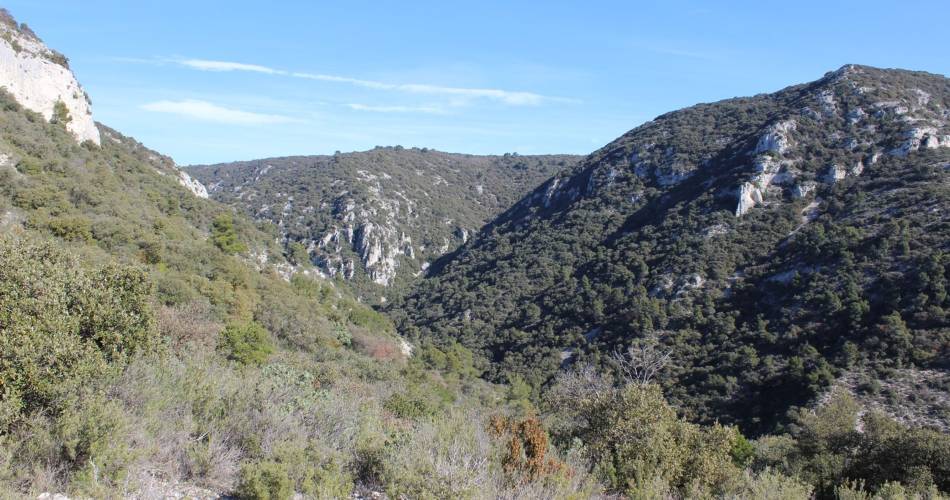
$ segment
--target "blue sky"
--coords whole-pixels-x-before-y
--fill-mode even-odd
[[[20,21],[28,23],[50,46],[68,55],[79,79],[93,98],[95,118],[186,164],[367,149],[377,145],[419,146],[466,153],[588,153],[659,114],[696,103],[778,90],[791,84],[814,80],[848,62],[949,74],[950,2],[943,1],[645,2],[384,1],[308,2],[65,0],[15,0],[2,2]]]

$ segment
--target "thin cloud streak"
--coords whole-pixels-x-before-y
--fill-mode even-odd
[[[185,59],[176,61],[180,65],[199,70],[223,72],[228,71],[242,71],[287,76],[303,79],[347,84],[369,89],[397,91],[408,93],[451,96],[470,99],[490,99],[514,106],[535,106],[547,102],[575,103],[579,101],[569,98],[546,96],[532,92],[520,91],[511,91],[499,89],[454,87],[415,83],[399,84],[334,75],[300,72],[290,72],[259,65],[234,62],[197,59]]]
[[[242,71],[255,72],[269,74],[286,74],[284,72],[260,65],[240,63],[236,62],[206,60],[198,59],[184,59],[176,62],[182,65],[195,69],[206,71],[226,72],[229,71]]]
[[[188,100],[172,101],[165,100],[144,104],[140,108],[149,111],[176,115],[198,120],[233,125],[253,126],[286,123],[299,122],[299,119],[280,115],[257,113],[223,107],[206,101],[187,99]]]

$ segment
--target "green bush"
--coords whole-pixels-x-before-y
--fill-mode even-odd
[[[61,455],[74,471],[73,481],[82,489],[93,495],[101,495],[102,491],[96,490],[104,486],[116,486],[125,478],[134,457],[131,447],[129,422],[120,405],[97,396],[70,407],[55,423],[56,438],[61,442]]]
[[[274,351],[273,341],[266,329],[256,322],[248,322],[246,323],[232,323],[226,326],[221,335],[218,348],[227,357],[244,365],[262,365]]]
[[[427,398],[417,390],[396,393],[390,396],[384,404],[384,408],[391,412],[395,415],[402,418],[416,419],[433,416],[437,412],[438,408],[429,398]]]
[[[212,242],[222,251],[229,254],[241,253],[247,250],[246,244],[239,240],[234,225],[234,220],[232,215],[228,213],[223,213],[215,218],[212,225]]]
[[[305,481],[303,488],[304,492],[319,499],[347,498],[352,494],[354,487],[353,481],[349,473],[344,470],[337,461],[331,460],[313,470],[313,475]]]
[[[57,100],[54,105],[53,111],[53,115],[51,119],[51,123],[60,124],[65,125],[72,121],[72,117],[71,117],[67,107],[62,100]]]
[[[293,242],[288,247],[288,258],[293,264],[301,266],[310,265],[310,256],[305,246],[299,242]]]
[[[112,264],[99,268],[90,268],[50,242],[39,242],[20,237],[0,236],[0,337],[0,418],[0,430],[4,429],[22,414],[37,410],[56,410],[59,404],[70,396],[82,393],[89,383],[102,377],[114,366],[121,366],[131,355],[159,351],[160,344],[149,302],[151,286],[145,273],[140,269]]]
[[[54,235],[69,241],[80,241],[87,242],[92,240],[92,227],[90,222],[87,218],[80,216],[64,216],[60,217],[50,218],[46,223],[48,230]]]
[[[240,482],[235,495],[240,499],[257,500],[284,500],[292,497],[293,493],[292,481],[286,468],[283,464],[271,461],[264,461],[243,465],[240,474]]]
[[[738,496],[760,500],[804,500],[811,499],[813,488],[809,485],[795,478],[787,476],[769,469],[765,469],[754,476],[749,475],[744,494]]]
[[[755,449],[751,442],[738,432],[730,450],[730,454],[735,464],[741,467],[747,466],[752,460],[755,454]]]
[[[616,389],[602,385],[597,379],[586,381],[578,375],[565,376],[553,394],[553,403],[561,418],[568,422],[560,431],[562,440],[576,438],[582,441],[595,470],[611,490],[625,493],[633,497],[639,497],[663,484],[684,496],[720,494],[739,476],[740,471],[734,464],[733,451],[740,435],[735,429],[718,425],[703,427],[688,422],[678,417],[657,385],[630,384]]]

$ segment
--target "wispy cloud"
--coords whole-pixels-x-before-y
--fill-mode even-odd
[[[186,59],[177,61],[181,65],[195,69],[206,71],[215,71],[219,72],[234,71],[242,71],[255,72],[269,74],[285,74],[284,72],[260,65],[240,63],[236,62],[195,59]]]
[[[383,113],[415,113],[438,114],[444,114],[447,112],[444,108],[436,106],[382,106],[366,105],[357,103],[347,104],[350,109],[360,111]]]
[[[547,102],[576,102],[576,100],[560,97],[547,96],[532,92],[507,90],[488,88],[473,88],[444,86],[416,83],[395,83],[361,79],[343,76],[316,73],[290,72],[265,66],[226,61],[220,61],[197,59],[183,59],[175,62],[189,68],[207,71],[243,71],[286,76],[304,79],[347,84],[370,89],[396,91],[408,93],[449,96],[467,99],[488,99],[514,106],[535,106]]]
[[[262,125],[295,122],[300,120],[286,116],[251,112],[223,107],[206,101],[188,100],[170,101],[166,100],[149,103],[142,105],[142,109],[154,112],[173,114],[199,120],[234,125]]]

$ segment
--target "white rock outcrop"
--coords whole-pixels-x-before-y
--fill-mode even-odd
[[[848,173],[847,169],[840,165],[836,164],[831,164],[828,168],[824,176],[825,182],[829,184],[834,184],[839,182],[843,180],[847,177]]]
[[[89,98],[67,65],[65,57],[51,50],[32,33],[17,28],[12,20],[0,21],[0,86],[8,92],[25,108],[41,114],[46,120],[52,120],[57,102],[63,102],[70,118],[65,127],[75,136],[78,142],[90,141],[100,145],[100,133],[93,119]]]
[[[786,120],[770,125],[760,137],[758,142],[752,154],[759,154],[769,152],[773,152],[783,154],[787,151],[791,144],[791,140],[790,136],[797,126],[795,120]]]
[[[921,149],[934,149],[940,147],[950,147],[950,135],[940,135],[938,128],[927,126],[921,127],[913,128],[905,132],[904,141],[901,145],[891,151],[890,154],[895,156],[902,157],[906,156],[911,152],[917,151]]]
[[[757,204],[763,202],[762,191],[752,182],[745,182],[740,186],[738,194],[738,201],[735,213],[736,217],[741,217]]]
[[[793,196],[796,198],[804,198],[806,197],[817,189],[817,183],[812,181],[806,181],[796,186],[793,192]]]
[[[205,199],[209,198],[208,192],[205,186],[185,172],[179,169],[178,176],[179,183],[190,191],[196,196]]]
[[[735,213],[735,217],[740,217],[757,205],[763,203],[768,189],[774,184],[784,184],[794,180],[794,176],[788,173],[780,173],[783,163],[775,160],[766,154],[755,158],[754,165],[756,174],[748,181],[740,185],[738,191],[738,201]]]

